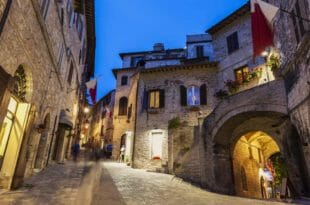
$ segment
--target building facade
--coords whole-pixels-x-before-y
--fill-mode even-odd
[[[94,53],[94,30],[93,1],[64,1],[32,0],[20,2],[10,1],[1,1],[1,29],[0,44],[2,49],[0,53],[1,65],[1,80],[0,139],[0,188],[9,189],[18,187],[22,183],[23,179],[45,168],[49,163],[62,162],[69,157],[70,144],[77,132],[78,114],[84,94],[80,87],[85,79],[91,77],[93,70],[92,64]]]
[[[127,159],[133,167],[171,173],[216,192],[265,199],[278,197],[309,196],[310,192],[309,147],[309,101],[309,27],[309,1],[300,0],[287,2],[274,0],[268,2],[282,9],[277,14],[272,23],[274,34],[274,44],[258,57],[253,58],[253,50],[251,16],[249,2],[206,31],[209,34],[188,36],[185,49],[165,49],[162,44],[155,44],[153,51],[126,53],[119,54],[123,61],[123,68],[112,70],[117,80],[114,115],[114,129],[115,157],[119,156],[119,148],[124,144],[126,148]],[[268,172],[272,176],[272,180],[266,178]]]
[[[113,139],[113,129],[114,131],[113,122],[113,116],[114,106],[115,92],[116,91],[112,90],[98,101],[92,108],[91,113],[92,118],[91,122],[90,131],[90,135],[89,137],[94,139],[97,143],[101,145],[101,148],[103,148],[107,145],[112,143]]]

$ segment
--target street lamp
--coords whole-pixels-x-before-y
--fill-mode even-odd
[[[84,113],[86,114],[90,112],[90,111],[89,107],[84,107]]]

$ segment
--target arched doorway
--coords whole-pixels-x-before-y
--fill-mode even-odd
[[[207,186],[211,187],[214,191],[248,197],[263,198],[260,178],[259,174],[265,166],[266,162],[271,161],[275,162],[277,157],[278,162],[282,162],[281,169],[286,166],[287,170],[286,172],[288,181],[286,182],[288,189],[282,188],[277,192],[281,195],[309,196],[309,174],[305,168],[305,162],[300,141],[300,137],[291,123],[289,118],[283,113],[267,111],[250,111],[242,112],[226,118],[226,116],[220,119],[227,118],[220,122],[216,122],[216,128],[212,129],[211,136],[212,142],[209,150],[213,152],[210,158],[213,162],[213,166],[205,170],[212,171],[213,175],[209,179]],[[238,154],[244,158],[237,159]],[[218,170],[227,170],[225,173]],[[285,192],[290,189],[290,194]],[[287,177],[283,176],[280,180]],[[258,154],[260,148],[260,156]]]
[[[267,199],[280,198],[282,186],[286,186],[287,196],[291,196],[292,191],[287,182],[287,169],[280,148],[274,139],[267,134],[261,131],[253,131],[245,134],[240,137],[234,146],[232,153],[233,172],[234,178],[236,195],[246,197]]]
[[[13,181],[14,176],[18,167],[17,164],[21,152],[22,154],[24,149],[23,142],[26,141],[28,136],[26,131],[29,126],[29,114],[31,107],[30,101],[32,96],[31,87],[32,87],[31,76],[25,69],[21,64],[17,69],[14,75],[14,81],[13,88],[9,90],[11,90],[11,94],[8,98],[7,110],[4,118],[0,132],[0,186],[10,189]]]
[[[34,168],[36,169],[40,169],[44,168],[44,160],[47,156],[46,147],[48,139],[50,126],[50,114],[47,114],[45,118],[44,119],[44,123],[40,125],[39,126],[39,132],[41,132],[40,140],[39,142],[37,151],[36,156]]]

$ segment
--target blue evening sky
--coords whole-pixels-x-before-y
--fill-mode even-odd
[[[114,68],[121,68],[122,64],[121,60],[118,54],[122,52],[131,52],[151,50],[154,43],[161,42],[165,44],[165,48],[183,48],[185,45],[185,38],[187,34],[197,34],[204,33],[205,30],[219,21],[244,4],[248,0],[96,0],[96,51],[95,74],[98,78],[97,99],[103,97],[106,93],[115,88],[115,79],[111,71]]]

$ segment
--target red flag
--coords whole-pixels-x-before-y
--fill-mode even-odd
[[[254,57],[262,54],[262,52],[267,48],[265,47],[272,46],[273,44],[273,37],[274,35],[272,30],[271,21],[275,15],[278,9],[278,8],[272,5],[267,3],[260,0],[251,0],[251,15],[252,27],[253,49]]]

